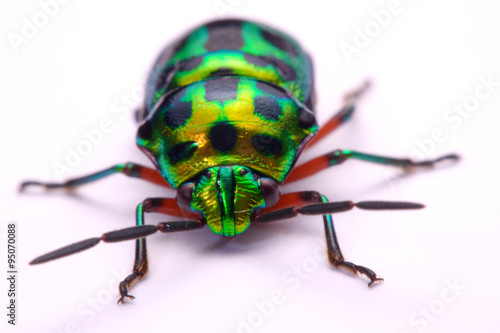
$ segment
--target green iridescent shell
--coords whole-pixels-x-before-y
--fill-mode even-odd
[[[139,117],[142,122],[138,133],[137,142],[140,148],[148,154],[167,181],[175,188],[191,179],[200,172],[210,167],[224,165],[242,165],[280,182],[285,179],[305,143],[318,130],[313,112],[312,73],[309,57],[293,39],[273,29],[254,23],[236,20],[226,20],[213,22],[195,29],[165,50],[158,59],[148,80],[145,105]]]

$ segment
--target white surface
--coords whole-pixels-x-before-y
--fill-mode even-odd
[[[382,212],[354,211],[335,216],[337,234],[346,259],[374,269],[386,281],[369,290],[365,279],[332,269],[324,259],[322,222],[320,217],[303,217],[254,228],[231,240],[222,240],[205,228],[194,232],[152,236],[149,240],[151,273],[131,290],[138,299],[117,307],[117,281],[128,274],[133,262],[134,243],[100,244],[90,251],[40,266],[27,266],[30,259],[55,248],[108,231],[134,225],[134,208],[144,197],[174,196],[174,192],[118,175],[80,189],[73,196],[62,193],[18,195],[15,188],[24,179],[58,180],[51,165],[67,158],[67,147],[74,148],[85,138],[82,132],[96,129],[103,118],[109,118],[114,128],[68,176],[83,175],[123,161],[148,162],[134,145],[135,125],[129,113],[122,118],[112,108],[123,106],[122,98],[144,83],[146,73],[161,48],[193,25],[218,17],[213,0],[164,2],[69,1],[16,54],[7,39],[8,33],[20,33],[24,18],[31,19],[41,8],[37,1],[2,3],[0,19],[2,29],[0,82],[3,119],[0,123],[2,163],[0,234],[5,237],[6,223],[14,220],[18,226],[18,326],[7,325],[3,305],[1,325],[14,332],[362,332],[499,332],[499,300],[498,265],[500,226],[498,207],[499,85],[456,129],[442,118],[448,109],[474,95],[480,76],[500,83],[498,31],[498,12],[486,1],[400,1],[401,11],[348,63],[340,50],[341,42],[352,43],[358,27],[362,29],[374,19],[370,12],[388,8],[390,1],[356,1],[331,4],[321,1],[220,1],[235,4],[234,16],[262,21],[292,34],[313,56],[317,77],[318,119],[321,124],[338,108],[343,94],[369,77],[374,85],[360,104],[352,121],[302,157],[301,162],[338,147],[394,156],[407,156],[418,148],[416,141],[430,138],[435,128],[442,128],[447,140],[436,145],[431,156],[458,151],[464,158],[458,165],[394,180],[398,173],[394,169],[352,161],[292,185],[284,190],[319,190],[333,200],[406,200],[426,203],[425,211]],[[274,289],[282,293],[282,302],[264,314],[255,303],[269,302]],[[291,271],[296,264],[312,271],[300,278]],[[5,278],[0,285],[1,304],[7,302]],[[466,289],[450,292],[448,284],[455,281]],[[241,320],[250,320],[254,327],[240,328]],[[430,307],[428,320],[418,312]],[[165,217],[147,216],[152,223]]]

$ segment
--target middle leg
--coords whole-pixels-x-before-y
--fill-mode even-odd
[[[41,187],[48,190],[53,189],[73,189],[82,185],[97,181],[104,178],[117,173],[121,173],[129,177],[142,179],[152,183],[170,188],[172,188],[163,177],[158,170],[150,168],[134,163],[129,162],[115,165],[106,169],[81,177],[75,178],[62,182],[52,182],[26,181],[22,182],[19,189],[19,192],[23,192],[27,187]]]
[[[313,159],[294,168],[292,170],[285,180],[285,183],[290,183],[305,178],[329,167],[340,164],[349,159],[356,159],[374,163],[388,165],[398,167],[403,169],[406,171],[413,171],[418,168],[432,168],[437,164],[444,161],[455,161],[459,159],[459,156],[455,154],[449,154],[433,159],[420,161],[416,161],[406,158],[395,158],[369,154],[351,150],[336,150]]]

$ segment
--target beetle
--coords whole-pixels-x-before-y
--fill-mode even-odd
[[[144,104],[135,114],[138,122],[137,145],[151,160],[155,169],[132,163],[123,163],[89,175],[59,183],[28,181],[22,182],[20,190],[36,186],[48,189],[73,188],[119,173],[177,190],[175,198],[147,198],[136,208],[136,226],[114,231],[67,246],[35,258],[30,264],[39,264],[88,249],[102,242],[114,242],[136,239],[136,250],[132,273],[119,284],[120,302],[133,298],[128,288],[148,272],[146,237],[159,231],[165,233],[197,229],[206,225],[217,235],[232,237],[242,233],[253,223],[265,223],[292,218],[298,215],[323,215],[328,259],[333,266],[366,276],[370,285],[383,279],[370,269],[345,260],[337,240],[331,214],[357,208],[371,210],[419,209],[423,204],[407,202],[367,201],[355,203],[351,201],[329,202],[325,196],[313,190],[281,194],[281,186],[305,178],[329,167],[354,159],[398,167],[406,171],[432,167],[441,162],[458,160],[457,154],[448,154],[435,159],[420,161],[374,155],[351,150],[335,150],[297,166],[295,162],[301,153],[318,142],[350,118],[361,95],[366,91],[368,83],[345,95],[343,108],[319,129],[315,117],[314,79],[311,58],[293,38],[279,31],[261,24],[242,20],[230,19],[209,22],[195,28],[165,48],[158,57],[147,80]],[[155,212],[185,219],[153,225],[145,224],[145,213]]]

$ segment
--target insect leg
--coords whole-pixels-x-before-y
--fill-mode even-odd
[[[254,219],[255,222],[262,223],[271,222],[291,218],[300,215],[323,215],[328,259],[333,266],[344,269],[354,274],[362,274],[368,277],[370,281],[368,286],[371,286],[374,282],[384,280],[376,275],[372,270],[366,267],[354,264],[345,260],[342,254],[335,232],[333,220],[330,214],[350,210],[355,207],[368,210],[387,210],[410,209],[417,209],[425,207],[419,203],[403,202],[369,201],[355,203],[351,201],[335,202],[329,202],[325,196],[315,192],[299,192],[295,193],[289,193],[297,198],[303,197],[303,202],[298,201],[298,204],[285,208],[278,206],[276,210],[273,210],[274,206],[259,214]]]
[[[290,214],[295,214],[289,217],[295,217],[299,214],[293,210],[303,206],[308,205],[315,203],[321,203],[321,194],[315,191],[300,191],[302,192],[283,193],[280,197],[277,203],[271,207],[261,209],[256,216],[255,222],[265,222],[261,220],[263,219],[267,222],[274,221],[284,219],[288,217],[280,218],[273,219],[271,216],[287,214],[280,211],[290,210]]]
[[[145,237],[155,233],[158,231],[165,233],[190,230],[201,228],[205,224],[198,214],[183,212],[176,204],[176,200],[171,198],[154,198],[147,199],[138,205],[136,213],[137,226],[118,230],[106,233],[98,237],[91,238],[66,246],[33,259],[29,265],[39,264],[54,260],[92,248],[100,242],[116,242],[136,239],[135,259],[133,269],[133,273],[126,277],[119,285],[120,297],[119,302],[123,303],[124,297],[135,298],[128,293],[128,288],[138,279],[146,274],[148,269],[148,264],[146,242]],[[194,220],[167,222],[163,222],[156,225],[144,225],[144,212],[154,212],[186,217],[194,218]]]
[[[340,164],[349,159],[356,159],[379,164],[383,164],[398,167],[410,172],[420,167],[431,168],[442,162],[449,161],[457,161],[460,157],[455,154],[444,155],[434,159],[419,161],[415,161],[405,158],[395,158],[363,153],[351,150],[336,150],[327,154],[320,156],[294,168],[286,178],[285,183],[290,183],[305,178],[329,167]]]
[[[29,264],[32,265],[39,264],[54,260],[80,252],[91,248],[98,244],[100,241],[107,242],[115,242],[129,240],[147,236],[157,232],[159,230],[158,226],[146,225],[136,227],[132,227],[106,233],[98,237],[91,238],[78,242],[72,244],[50,252],[33,259]]]
[[[169,187],[170,186],[157,170],[129,162],[130,163],[121,163],[101,171],[85,176],[68,180],[64,182],[58,183],[31,181],[26,181],[21,183],[19,191],[21,192],[30,186],[39,186],[48,189],[53,189],[62,188],[71,189],[75,187],[99,180],[113,174],[120,173],[130,177],[139,178],[162,186]]]
[[[350,201],[328,202],[324,196],[317,192],[313,191],[305,191],[303,192],[296,192],[284,194],[285,200],[280,199],[277,204],[269,208],[263,209],[256,214],[252,221],[260,223],[272,222],[295,217],[299,215],[326,215],[334,213],[342,212],[353,209],[355,207],[366,210],[388,210],[415,209],[425,208],[421,203],[390,201],[364,201],[356,203]]]
[[[312,146],[318,142],[348,120],[349,120],[356,107],[356,103],[360,97],[368,88],[369,88],[370,84],[367,80],[359,89],[353,91],[346,94],[344,98],[344,105],[340,111],[331,118],[328,122],[321,126],[316,135],[307,145],[306,149]]]
[[[193,213],[186,212],[179,208],[175,199],[169,198],[150,198],[145,200],[137,206],[136,215],[136,221],[137,227],[144,226],[144,213],[149,212],[154,212],[177,216],[191,217],[198,218],[196,221],[176,222],[167,222],[162,224],[160,231],[165,232],[171,232],[176,231],[197,229],[204,225],[200,219],[200,215]],[[146,238],[138,238],[136,241],[135,258],[132,273],[125,278],[119,285],[120,298],[117,303],[123,303],[125,297],[132,299],[136,297],[129,294],[128,290],[138,279],[143,277],[147,273],[149,264],[147,255]]]

